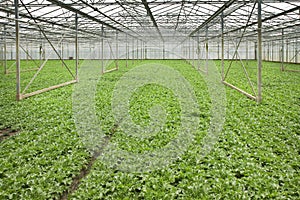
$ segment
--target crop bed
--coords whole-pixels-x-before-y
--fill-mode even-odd
[[[300,73],[281,72],[279,63],[263,62],[263,102],[258,104],[226,86],[226,120],[214,148],[204,157],[199,159],[202,149],[202,140],[205,136],[210,123],[211,102],[204,76],[185,61],[173,60],[149,60],[131,62],[125,68],[125,61],[119,61],[120,70],[102,75],[97,85],[97,91],[95,96],[97,117],[103,124],[103,130],[110,137],[109,141],[117,142],[120,148],[133,153],[155,150],[164,146],[177,135],[180,124],[180,105],[172,91],[157,84],[148,84],[135,91],[130,99],[130,114],[134,122],[142,127],[151,124],[149,109],[155,104],[163,106],[167,114],[166,121],[159,133],[151,137],[138,139],[130,137],[116,127],[112,132],[112,128],[116,123],[112,117],[111,100],[115,86],[124,74],[138,66],[149,63],[157,63],[167,65],[178,71],[192,86],[198,103],[200,124],[196,132],[194,140],[183,155],[166,167],[143,173],[125,172],[108,166],[99,159],[93,159],[76,130],[72,108],[72,95],[74,84],[54,90],[17,102],[15,100],[15,74],[0,74],[0,132],[7,135],[0,140],[0,199],[62,199],[67,197],[71,199],[300,199],[300,167]],[[73,79],[58,61],[50,61],[27,92],[29,92]],[[248,91],[250,91],[238,62],[234,64],[228,76],[228,81]],[[250,60],[247,66],[251,81],[256,82],[256,63]],[[35,71],[21,73],[22,87],[27,84]],[[289,64],[285,68],[300,69],[299,65]],[[78,187],[70,187],[78,177]],[[30,68],[31,64],[24,61],[22,66]],[[74,61],[69,61],[72,70],[74,71]],[[215,61],[216,66],[220,69],[220,61]],[[85,170],[86,174],[79,176]]]

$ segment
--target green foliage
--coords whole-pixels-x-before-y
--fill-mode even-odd
[[[19,102],[15,102],[15,74],[5,75],[1,74],[0,88],[0,129],[9,128],[16,130],[21,130],[19,134],[3,141],[0,144],[0,199],[48,199],[57,197],[65,190],[72,181],[72,177],[79,173],[80,169],[86,164],[89,154],[83,146],[75,130],[75,126],[72,116],[72,100],[71,102],[72,87],[68,86],[26,99]],[[52,85],[58,84],[71,79],[63,78],[69,76],[58,61],[50,61],[39,78],[38,77],[31,90],[38,89]],[[23,72],[21,78],[22,82],[29,82],[34,72]],[[55,72],[63,73],[55,78]],[[40,85],[40,88],[35,86]]]
[[[209,126],[211,101],[206,87],[205,78],[184,61],[165,61],[143,61],[125,68],[125,61],[119,61],[120,70],[104,75],[99,82],[96,98],[97,115],[103,123],[103,129],[108,133],[115,122],[111,112],[111,99],[114,86],[124,73],[139,64],[153,62],[169,65],[179,71],[192,85],[199,104],[201,122],[194,142],[183,156],[178,159],[168,167],[147,173],[126,173],[109,167],[97,160],[90,173],[82,182],[79,188],[69,199],[299,199],[300,171],[300,144],[299,140],[300,120],[300,77],[298,73],[281,72],[278,64],[264,61],[263,76],[263,102],[259,105],[231,88],[226,88],[227,99],[226,120],[221,134],[213,150],[205,158],[198,157],[201,153],[201,142]],[[15,102],[15,74],[6,75],[0,74],[0,128],[10,128],[21,132],[17,135],[0,142],[0,199],[49,199],[58,198],[61,193],[68,188],[73,179],[87,163],[90,156],[77,135],[72,114],[72,85],[41,94],[19,102]],[[158,148],[176,136],[176,130],[180,123],[178,116],[180,108],[171,91],[154,84],[150,84],[136,90],[130,101],[130,113],[134,121],[145,127],[149,122],[149,110],[154,102],[162,104],[168,114],[167,122],[164,128],[169,129],[143,141],[131,138],[118,131],[112,136],[112,140],[118,141],[123,149],[138,152]],[[57,84],[71,79],[67,71],[54,61],[49,61],[49,66],[31,89],[40,89],[44,86]],[[241,73],[240,68],[234,67],[229,80],[236,85],[249,90],[242,77],[234,76]],[[22,73],[23,83],[29,82],[32,72]],[[253,71],[256,66],[255,61],[248,61]],[[251,76],[251,80],[255,82],[255,76]],[[55,79],[54,73],[60,74]],[[215,62],[220,67],[220,61]]]

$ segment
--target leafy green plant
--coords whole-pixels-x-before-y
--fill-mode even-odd
[[[202,75],[185,62],[175,60],[153,61],[149,60],[125,66],[125,61],[119,61],[120,70],[106,74],[102,77],[97,86],[96,103],[97,114],[103,123],[103,129],[108,133],[115,122],[111,112],[111,99],[115,84],[126,72],[139,64],[154,62],[168,65],[179,71],[189,82],[192,86],[199,104],[200,124],[194,141],[183,155],[168,167],[145,173],[126,173],[110,167],[99,161],[95,162],[88,176],[83,180],[78,189],[71,195],[69,199],[298,199],[300,195],[298,187],[300,182],[299,137],[300,74],[280,71],[280,64],[269,62],[263,62],[263,102],[258,104],[230,88],[226,88],[227,99],[226,118],[222,133],[212,151],[200,160],[202,138],[207,134],[210,118],[211,100],[208,93],[206,83]],[[19,102],[15,102],[15,74],[0,74],[0,129],[9,128],[20,131],[20,133],[5,140],[0,143],[0,199],[58,199],[62,192],[68,189],[73,179],[87,163],[91,154],[86,150],[77,133],[72,115],[71,95],[73,86],[68,86],[41,94]],[[180,109],[171,91],[156,85],[148,85],[136,91],[131,99],[130,113],[135,122],[144,126],[149,122],[149,108],[156,102],[165,105],[168,115],[166,127],[170,130],[154,136],[153,140],[135,140],[118,131],[112,136],[112,140],[119,142],[122,148],[131,151],[142,151],[161,147],[175,136]],[[62,70],[61,64],[56,61],[49,61],[49,66],[31,88],[33,90],[60,83],[71,78],[66,70]],[[238,76],[234,76],[234,83],[247,89],[246,83]],[[33,73],[22,73],[22,84],[28,83]],[[254,71],[257,63],[249,60],[249,65]],[[236,66],[233,73],[241,73]],[[59,71],[59,77],[50,78]],[[219,67],[221,62],[215,61]]]

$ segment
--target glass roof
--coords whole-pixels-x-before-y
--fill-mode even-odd
[[[50,36],[55,38],[62,35],[67,38],[72,38],[75,33],[75,15],[78,14],[78,30],[82,38],[115,37],[116,32],[122,33],[120,39],[127,37],[140,39],[146,42],[153,39],[166,41],[173,40],[178,41],[179,37],[185,38],[189,36],[205,37],[207,27],[209,37],[216,38],[220,35],[221,23],[221,14],[223,11],[225,31],[229,33],[238,34],[247,26],[245,36],[254,37],[257,26],[257,4],[255,0],[172,0],[89,0],[19,0],[19,6],[21,34],[29,38],[35,39],[40,37],[38,25]],[[276,39],[269,36],[275,35],[283,29],[288,33],[292,33],[293,37],[300,38],[300,0],[262,0],[262,8],[263,34],[264,40]],[[8,31],[14,32],[14,1],[10,0],[0,0],[0,30],[4,30],[4,25]],[[105,34],[101,34],[103,25]]]

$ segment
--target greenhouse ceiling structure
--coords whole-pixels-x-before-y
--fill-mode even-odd
[[[5,74],[15,67],[17,76],[17,100],[68,84],[77,82],[77,67],[80,59],[97,59],[101,60],[110,59],[124,59],[128,60],[141,59],[184,59],[190,61],[192,65],[198,65],[195,61],[212,59],[229,60],[237,59],[244,60],[258,60],[257,86],[251,85],[252,93],[246,92],[225,80],[229,69],[223,69],[223,83],[260,102],[262,97],[261,86],[261,78],[262,60],[277,61],[282,62],[281,70],[285,70],[283,63],[299,63],[300,17],[300,0],[181,0],[120,0],[116,1],[108,0],[91,0],[87,1],[79,0],[69,0],[65,1],[55,0],[2,0],[0,4],[0,20],[1,58]],[[36,76],[43,67],[48,59],[59,59],[73,77],[72,81],[27,94],[20,89],[21,60],[25,59],[38,60],[44,60],[45,62],[36,63]],[[76,69],[73,73],[63,60],[75,58],[76,62]],[[8,67],[7,60],[16,60],[14,65]],[[198,67],[202,71],[207,72],[207,69]],[[30,86],[26,85],[25,90]],[[102,73],[106,71],[102,68]]]

